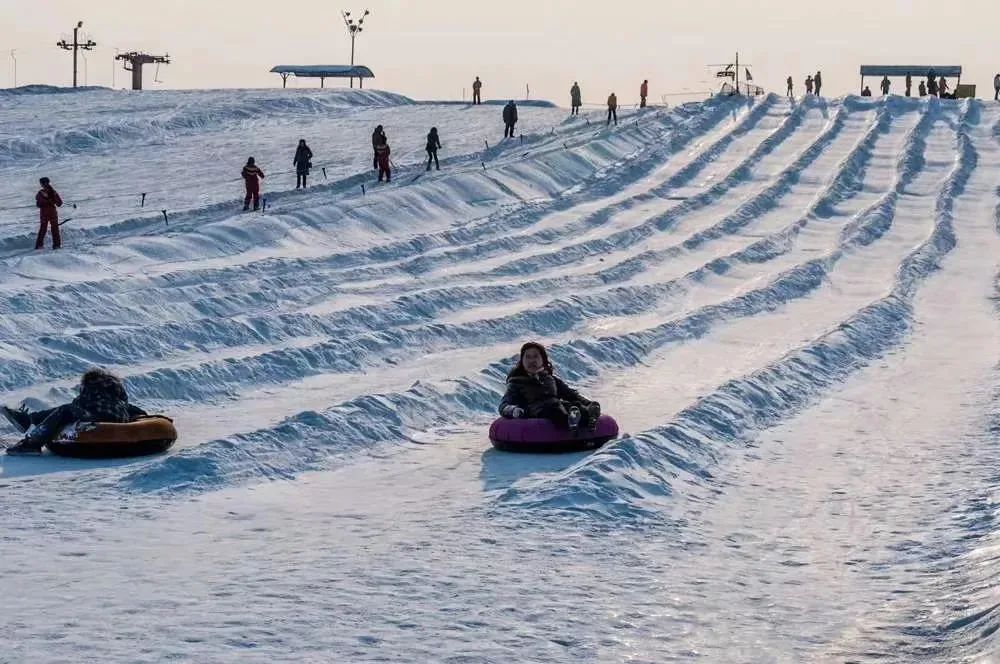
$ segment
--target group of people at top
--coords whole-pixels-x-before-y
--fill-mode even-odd
[[[505,106],[502,114],[505,127],[505,138],[514,136],[514,126],[517,122],[517,107],[512,99]],[[582,106],[582,92],[578,82],[574,82],[570,90],[571,115],[579,115],[579,111]],[[610,125],[612,121],[617,125],[617,118],[618,100],[616,94],[612,91],[607,100],[607,124]],[[481,104],[482,81],[477,75],[472,85],[473,95],[472,104],[477,105]],[[648,80],[644,80],[640,86],[640,108],[646,108],[649,87]]]
[[[950,89],[947,79],[943,76],[937,77],[933,69],[927,72],[926,81],[921,80],[918,85],[918,93],[919,97],[933,96],[945,99],[955,99],[955,95]],[[890,94],[891,82],[886,74],[880,82],[880,88],[883,95]],[[912,97],[912,75],[908,72],[905,77],[905,97]],[[861,92],[861,96],[866,97],[873,96],[867,84]],[[999,73],[994,85],[1000,86],[1000,75]]]
[[[806,94],[812,94],[821,95],[822,81],[822,75],[821,71],[817,71],[815,75],[808,75],[805,81],[805,88]],[[787,89],[786,93],[789,98],[794,98],[794,84],[792,76],[788,76],[786,80],[786,85]]]
[[[50,409],[32,411],[0,406],[0,414],[23,436],[20,441],[6,450],[9,455],[40,455],[44,446],[54,441],[66,427],[82,422],[129,423],[146,416],[147,412],[131,403],[122,380],[104,369],[94,367],[82,375],[77,396],[70,402]],[[507,376],[506,389],[497,409],[503,418],[541,418],[549,420],[561,428],[575,431],[581,428],[595,430],[602,412],[600,403],[586,398],[559,378],[544,346],[536,342],[527,342],[521,347],[517,362]]]

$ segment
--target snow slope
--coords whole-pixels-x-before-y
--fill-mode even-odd
[[[975,101],[887,98],[722,100],[623,114],[618,127],[543,106],[521,108],[520,139],[499,141],[498,107],[416,103],[391,93],[338,91],[220,91],[129,94],[93,89],[73,95],[0,95],[0,393],[6,402],[56,403],[71,397],[75,377],[93,363],[121,372],[135,401],[174,416],[183,438],[166,456],[114,462],[0,458],[0,506],[4,514],[0,661],[104,661],[785,662],[989,662],[996,652],[1000,613],[996,454],[1000,436],[1000,107]],[[595,454],[543,457],[497,454],[484,437],[518,346],[528,338],[546,343],[562,376],[602,402],[628,433]],[[34,181],[48,174],[70,204],[61,252],[32,252]],[[240,213],[238,170],[251,153],[267,172],[264,213]],[[376,123],[386,126],[398,170],[391,185],[373,183],[369,134]],[[295,192],[290,156],[302,136],[316,153],[313,188]],[[441,172],[422,170],[424,135],[433,124],[445,143]]]

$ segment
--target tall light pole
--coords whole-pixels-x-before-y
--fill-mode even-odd
[[[79,30],[83,27],[83,21],[79,21],[73,31],[73,41],[71,45],[64,39],[57,43],[60,48],[73,51],[73,88],[77,87],[77,73],[78,69],[77,60],[77,55],[79,50],[93,50],[97,43],[89,39],[84,43],[80,43],[78,39]]]
[[[10,49],[10,57],[12,61],[13,65],[13,87],[17,88],[17,61],[15,55],[17,49]]]
[[[367,8],[360,19],[356,22],[351,18],[351,12],[347,11],[342,11],[342,15],[351,38],[351,59],[350,63],[353,68],[354,64],[355,44],[356,35],[363,31],[363,25],[364,19],[371,13]],[[350,85],[353,89],[353,75],[350,79]],[[363,80],[359,78],[359,85],[363,88]]]

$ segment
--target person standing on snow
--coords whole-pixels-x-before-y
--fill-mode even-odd
[[[473,99],[472,103],[475,105],[481,104],[481,93],[482,83],[477,75],[472,85]]]
[[[938,86],[936,77],[935,72],[932,70],[928,72],[927,79],[927,91],[930,96],[938,96]]]
[[[57,208],[62,206],[63,202],[59,194],[51,185],[48,177],[42,177],[39,181],[41,188],[36,195],[36,205],[39,210],[40,224],[35,246],[35,250],[43,249],[47,230],[51,229],[52,249],[61,249],[61,240]]]
[[[995,100],[1000,100],[1000,73],[995,74],[994,81],[993,80],[995,91]]]
[[[860,96],[865,97],[871,97],[872,95],[870,88],[866,85],[862,91]]]
[[[944,76],[940,76],[938,83],[938,93],[941,98],[946,98],[947,92],[949,88],[948,84]]]
[[[787,89],[787,95],[790,99],[794,97],[793,86],[793,80],[792,76],[788,76],[786,81]]]
[[[305,139],[300,139],[293,161],[293,166],[295,166],[297,175],[297,182],[296,189],[307,187],[307,179],[311,166],[311,161],[313,154],[311,150],[307,145]]]
[[[373,161],[373,170],[378,170],[378,154],[377,149],[380,143],[388,141],[382,125],[378,125],[375,129],[372,135]]]
[[[883,95],[888,95],[891,84],[890,80],[889,80],[888,76],[884,76],[882,80],[880,85]]]
[[[578,82],[574,82],[570,92],[571,96],[571,115],[578,115],[580,107],[582,106],[582,94]]]
[[[821,93],[822,79],[821,72],[817,71],[815,75],[813,80],[815,89],[815,94],[819,97]]]
[[[609,96],[607,102],[608,110],[607,125],[610,125],[613,117],[616,127],[617,125],[617,110],[618,104],[616,95],[613,91]]]
[[[912,82],[912,75],[908,72],[905,78],[905,96],[910,98],[911,94]]]
[[[646,107],[646,101],[648,94],[648,80],[644,80],[640,87],[640,108]]]
[[[243,168],[241,174],[245,182],[246,189],[246,193],[243,211],[250,210],[251,199],[253,203],[253,210],[258,210],[260,201],[260,181],[265,177],[263,171],[256,165],[254,157],[249,157],[247,163]]]
[[[805,81],[806,94],[812,94],[813,90],[813,79],[811,75],[808,75]]]
[[[387,183],[391,181],[390,156],[391,152],[387,140],[383,139],[375,149],[377,163],[379,171],[378,181],[382,183],[383,175]]]
[[[432,127],[427,137],[426,150],[428,154],[428,160],[426,168],[427,172],[431,170],[431,161],[433,160],[436,170],[440,170],[437,154],[437,150],[442,147],[439,138],[437,127]]]
[[[518,114],[517,107],[514,101],[510,100],[507,105],[503,108],[502,116],[505,126],[505,131],[504,138],[508,137],[513,138],[514,134],[515,126],[518,120]]]
[[[927,89],[926,84],[922,79],[918,86],[918,93],[921,98],[927,96]]]

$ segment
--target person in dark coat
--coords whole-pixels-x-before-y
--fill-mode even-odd
[[[518,114],[517,107],[514,101],[510,100],[507,105],[504,106],[502,116],[505,126],[505,131],[504,138],[510,137],[514,137],[515,126],[518,120]]]
[[[244,211],[248,210],[252,199],[254,211],[259,210],[260,194],[260,181],[265,177],[263,171],[256,166],[254,157],[249,157],[247,163],[243,168],[241,174],[245,182],[246,190],[246,194],[244,204]]]
[[[813,85],[814,81],[811,75],[808,75],[805,81],[805,88],[807,94],[812,94],[813,90]]]
[[[872,95],[870,88],[866,85],[862,91],[861,94],[862,97],[871,97]]]
[[[822,80],[821,72],[817,71],[813,79],[814,88],[816,96],[820,96],[821,92]]]
[[[881,89],[883,95],[888,95],[890,89],[891,83],[888,76],[884,76],[880,84]]]
[[[938,81],[938,93],[941,98],[948,98],[947,95],[949,88],[948,84],[944,76],[941,76]],[[952,95],[950,98],[954,98]]]
[[[927,93],[931,96],[938,96],[938,86],[936,77],[935,72],[932,70],[928,72],[927,79]]]
[[[787,96],[792,99],[794,95],[793,88],[793,80],[792,76],[788,76],[786,81],[787,89]]]
[[[307,178],[312,165],[311,162],[313,155],[311,150],[307,145],[305,139],[300,139],[293,161],[293,165],[296,169],[297,179],[297,184],[296,189],[307,187]]]
[[[51,409],[33,412],[22,409],[14,410],[5,406],[0,407],[0,413],[25,436],[20,442],[5,451],[10,455],[36,455],[41,453],[43,447],[55,440],[65,427],[78,422],[94,422],[127,423],[147,415],[145,411],[131,404],[121,379],[103,369],[95,368],[84,373],[81,379],[78,396],[71,402]]]
[[[640,108],[646,107],[646,100],[648,96],[648,80],[644,80],[640,87]]]
[[[373,170],[378,170],[378,158],[377,149],[381,142],[387,142],[387,138],[382,125],[378,125],[375,129],[372,135],[373,161]]]
[[[574,83],[570,90],[571,98],[571,115],[578,115],[580,107],[582,106],[582,93],[577,81]]]
[[[481,104],[481,93],[482,83],[479,77],[477,75],[472,85],[473,99],[472,103],[475,105]]]
[[[617,118],[617,111],[618,103],[616,94],[613,91],[609,96],[607,102],[608,111],[606,124],[610,125],[613,119],[616,127],[618,123]]]
[[[428,160],[426,168],[427,171],[431,170],[431,162],[434,162],[436,170],[440,170],[437,154],[437,150],[442,147],[439,138],[437,127],[432,127],[427,137],[426,150],[428,154]]]
[[[42,177],[39,181],[41,187],[36,196],[36,205],[39,210],[40,224],[36,239],[35,250],[44,249],[44,242],[48,229],[51,229],[52,249],[61,249],[61,240],[57,208],[62,206],[63,202],[59,194],[52,186],[48,177]]]
[[[905,97],[911,97],[912,81],[912,75],[908,72],[905,78]]]
[[[563,428],[574,430],[581,426],[595,428],[601,413],[600,403],[587,399],[556,376],[544,346],[535,342],[528,342],[521,347],[519,361],[507,377],[507,388],[499,406],[499,414],[506,418],[545,418]]]
[[[383,182],[383,176],[386,182],[391,182],[391,176],[390,159],[391,151],[389,145],[386,139],[382,139],[378,146],[375,147],[376,161],[379,170],[378,181]]]
[[[927,89],[925,81],[920,81],[918,88],[918,93],[920,97],[927,96]]]

